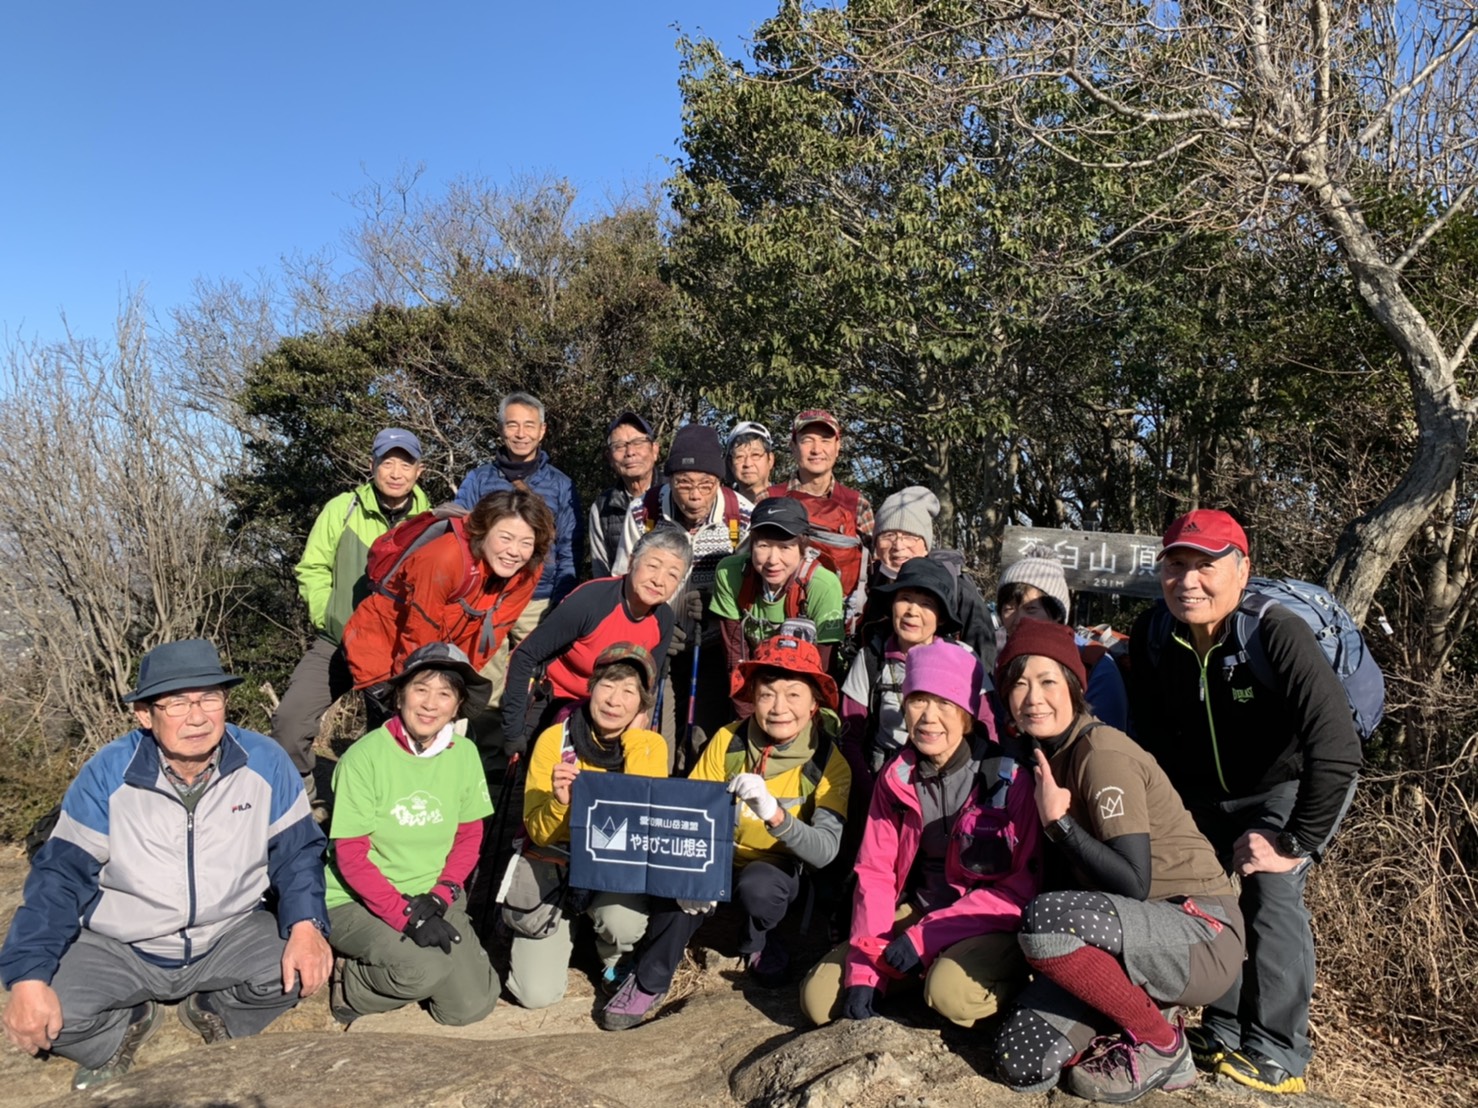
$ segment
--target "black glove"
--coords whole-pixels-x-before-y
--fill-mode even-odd
[[[884,961],[902,976],[910,976],[921,968],[923,960],[906,934],[894,938],[885,949],[882,956]]]
[[[875,1006],[879,991],[873,986],[849,986],[844,990],[842,1016],[847,1019],[858,1020],[873,1018],[878,1015]]]
[[[509,735],[505,734],[502,745],[503,753],[510,758],[516,755],[522,755],[527,752],[528,738],[527,734],[521,735]]]
[[[403,930],[408,934],[425,921],[431,918],[444,916],[448,903],[435,893],[429,891],[409,898],[403,914],[407,917]]]
[[[682,601],[683,607],[683,613],[687,621],[691,623],[701,622],[704,616],[705,610],[701,592],[695,588],[685,594]]]
[[[452,944],[461,942],[461,936],[455,927],[440,915],[435,915],[407,924],[404,933],[421,948],[440,947],[447,956],[452,953]]]
[[[667,654],[669,658],[675,657],[683,651],[687,642],[687,636],[682,626],[674,624],[671,632]]]

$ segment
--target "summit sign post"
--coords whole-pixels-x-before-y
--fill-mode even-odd
[[[1011,525],[1003,530],[1001,569],[1021,559],[1033,545],[1050,548],[1062,564],[1068,587],[1075,591],[1153,598],[1161,596],[1155,560],[1161,549],[1161,536],[1105,532],[1085,532]]]

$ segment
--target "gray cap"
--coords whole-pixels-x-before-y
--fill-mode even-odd
[[[491,687],[491,682],[472,667],[466,654],[455,645],[442,642],[432,642],[419,647],[404,660],[402,667],[390,680],[391,685],[403,686],[417,673],[428,669],[454,671],[462,677],[469,699],[476,697],[484,700]]]
[[[372,457],[375,464],[379,463],[388,452],[397,449],[404,451],[414,461],[419,461],[422,455],[422,448],[417,436],[408,430],[401,428],[384,428],[375,435],[372,445]]]

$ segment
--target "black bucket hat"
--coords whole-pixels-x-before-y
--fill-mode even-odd
[[[939,633],[949,634],[959,631],[963,627],[956,606],[957,581],[947,567],[927,557],[916,557],[905,562],[894,579],[871,586],[870,592],[884,596],[891,596],[904,589],[914,589],[933,595],[940,603]]]

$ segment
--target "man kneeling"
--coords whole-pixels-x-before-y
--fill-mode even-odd
[[[256,1034],[327,980],[333,959],[326,941],[322,832],[314,822],[298,771],[274,740],[226,723],[226,690],[242,680],[224,673],[212,644],[198,638],[159,646],[142,658],[138,687],[123,699],[133,705],[139,728],[110,743],[87,761],[64,796],[56,828],[37,854],[0,957],[0,976],[12,993],[2,1018],[10,1041],[33,1055],[45,1049],[78,1062],[73,1087],[86,1089],[123,1075],[160,1020],[159,1001],[181,1001],[178,1017],[208,1043]],[[269,887],[277,893],[275,915],[262,908]]]

